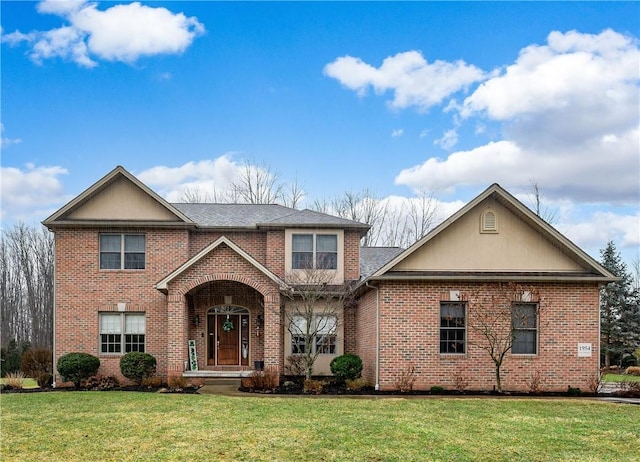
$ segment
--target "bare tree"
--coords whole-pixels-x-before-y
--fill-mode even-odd
[[[423,191],[418,192],[417,197],[407,198],[392,197],[383,199],[378,198],[369,188],[357,193],[349,192],[330,201],[323,199],[314,201],[311,208],[319,212],[333,214],[340,217],[368,224],[372,227],[368,234],[362,239],[361,246],[408,247],[426,234],[433,225],[437,211],[436,202],[433,196]]]
[[[229,202],[236,203],[261,204],[274,204],[281,200],[283,196],[283,186],[279,180],[279,176],[267,165],[259,165],[246,162],[241,166],[239,177],[232,182],[229,194]]]
[[[283,186],[282,191],[282,205],[292,208],[297,209],[305,195],[304,191],[301,185],[296,178],[293,182]]]
[[[181,195],[178,202],[185,203],[214,203],[219,202],[217,192],[214,188],[213,194],[209,194],[194,186],[185,186]]]
[[[468,304],[468,327],[470,331],[467,343],[475,346],[487,352],[494,364],[496,387],[497,392],[502,393],[501,368],[507,354],[516,346],[520,354],[529,347],[536,348],[535,339],[531,339],[530,335],[536,335],[540,317],[540,300],[538,294],[528,288],[512,283],[500,283],[474,293],[469,293],[463,297]]]
[[[531,205],[532,203],[533,210],[537,215],[548,223],[553,224],[557,219],[557,211],[549,208],[543,204],[543,197],[540,191],[539,186],[537,182],[532,180],[531,184],[533,191],[533,197],[530,197]]]
[[[331,283],[333,277],[327,270],[309,268],[288,274],[286,279],[292,290],[286,294],[290,301],[287,305],[284,312],[285,324],[291,336],[292,348],[292,354],[300,356],[306,379],[312,378],[314,365],[319,355],[335,353],[338,339],[337,334],[344,315],[345,306],[350,306],[349,301],[352,293],[350,284],[335,285]]]
[[[54,264],[53,235],[44,228],[32,227],[19,223],[7,230],[3,231],[0,243],[0,261],[2,265],[0,285],[0,294],[1,302],[0,309],[2,342],[5,343],[12,339],[20,343],[26,341],[37,347],[51,348],[53,332],[53,276]]]

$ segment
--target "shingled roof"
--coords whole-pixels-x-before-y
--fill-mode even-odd
[[[362,223],[306,209],[300,210],[274,204],[214,204],[192,203],[175,203],[171,205],[188,217],[200,227],[209,228],[253,228],[280,227],[347,228],[353,228],[360,229],[363,234],[367,232],[370,226]]]
[[[360,247],[360,270],[361,278],[366,278],[375,272],[391,260],[401,253],[404,249],[397,247]]]

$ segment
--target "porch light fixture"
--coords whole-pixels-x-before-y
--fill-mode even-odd
[[[259,337],[260,335],[260,330],[262,326],[263,328],[264,322],[264,318],[262,314],[258,314],[256,317],[256,337]]]
[[[200,324],[200,317],[197,313],[194,318],[194,326],[199,326]]]

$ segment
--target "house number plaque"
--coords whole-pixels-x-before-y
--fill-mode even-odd
[[[592,355],[592,344],[590,343],[578,343],[578,357],[591,357]]]

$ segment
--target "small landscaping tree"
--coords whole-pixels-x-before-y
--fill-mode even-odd
[[[468,343],[477,347],[487,352],[494,364],[495,370],[496,391],[502,393],[501,367],[508,352],[517,345],[519,353],[527,353],[519,350],[529,347],[535,348],[536,342],[527,342],[527,336],[537,332],[540,316],[540,303],[539,296],[530,288],[526,289],[514,283],[506,283],[488,286],[477,293],[471,293],[464,297],[468,303],[468,325],[470,332]]]
[[[291,335],[292,345],[292,353],[301,357],[301,363],[304,368],[304,373],[307,380],[312,377],[314,363],[320,354],[334,354],[336,347],[339,324],[343,318],[344,309],[349,306],[352,293],[351,286],[347,283],[336,285],[332,284],[333,275],[331,271],[320,268],[305,268],[287,275],[287,281],[293,289],[287,294],[291,300],[285,312],[285,325]]]
[[[59,358],[57,364],[57,369],[64,381],[69,381],[73,382],[75,389],[79,389],[82,381],[96,374],[99,368],[100,364],[99,358],[87,353],[72,352],[74,353],[69,353]]]
[[[144,379],[148,378],[154,375],[156,371],[156,361],[155,357],[148,353],[138,352],[130,352],[121,357],[120,364],[121,373],[128,378],[140,385]]]

